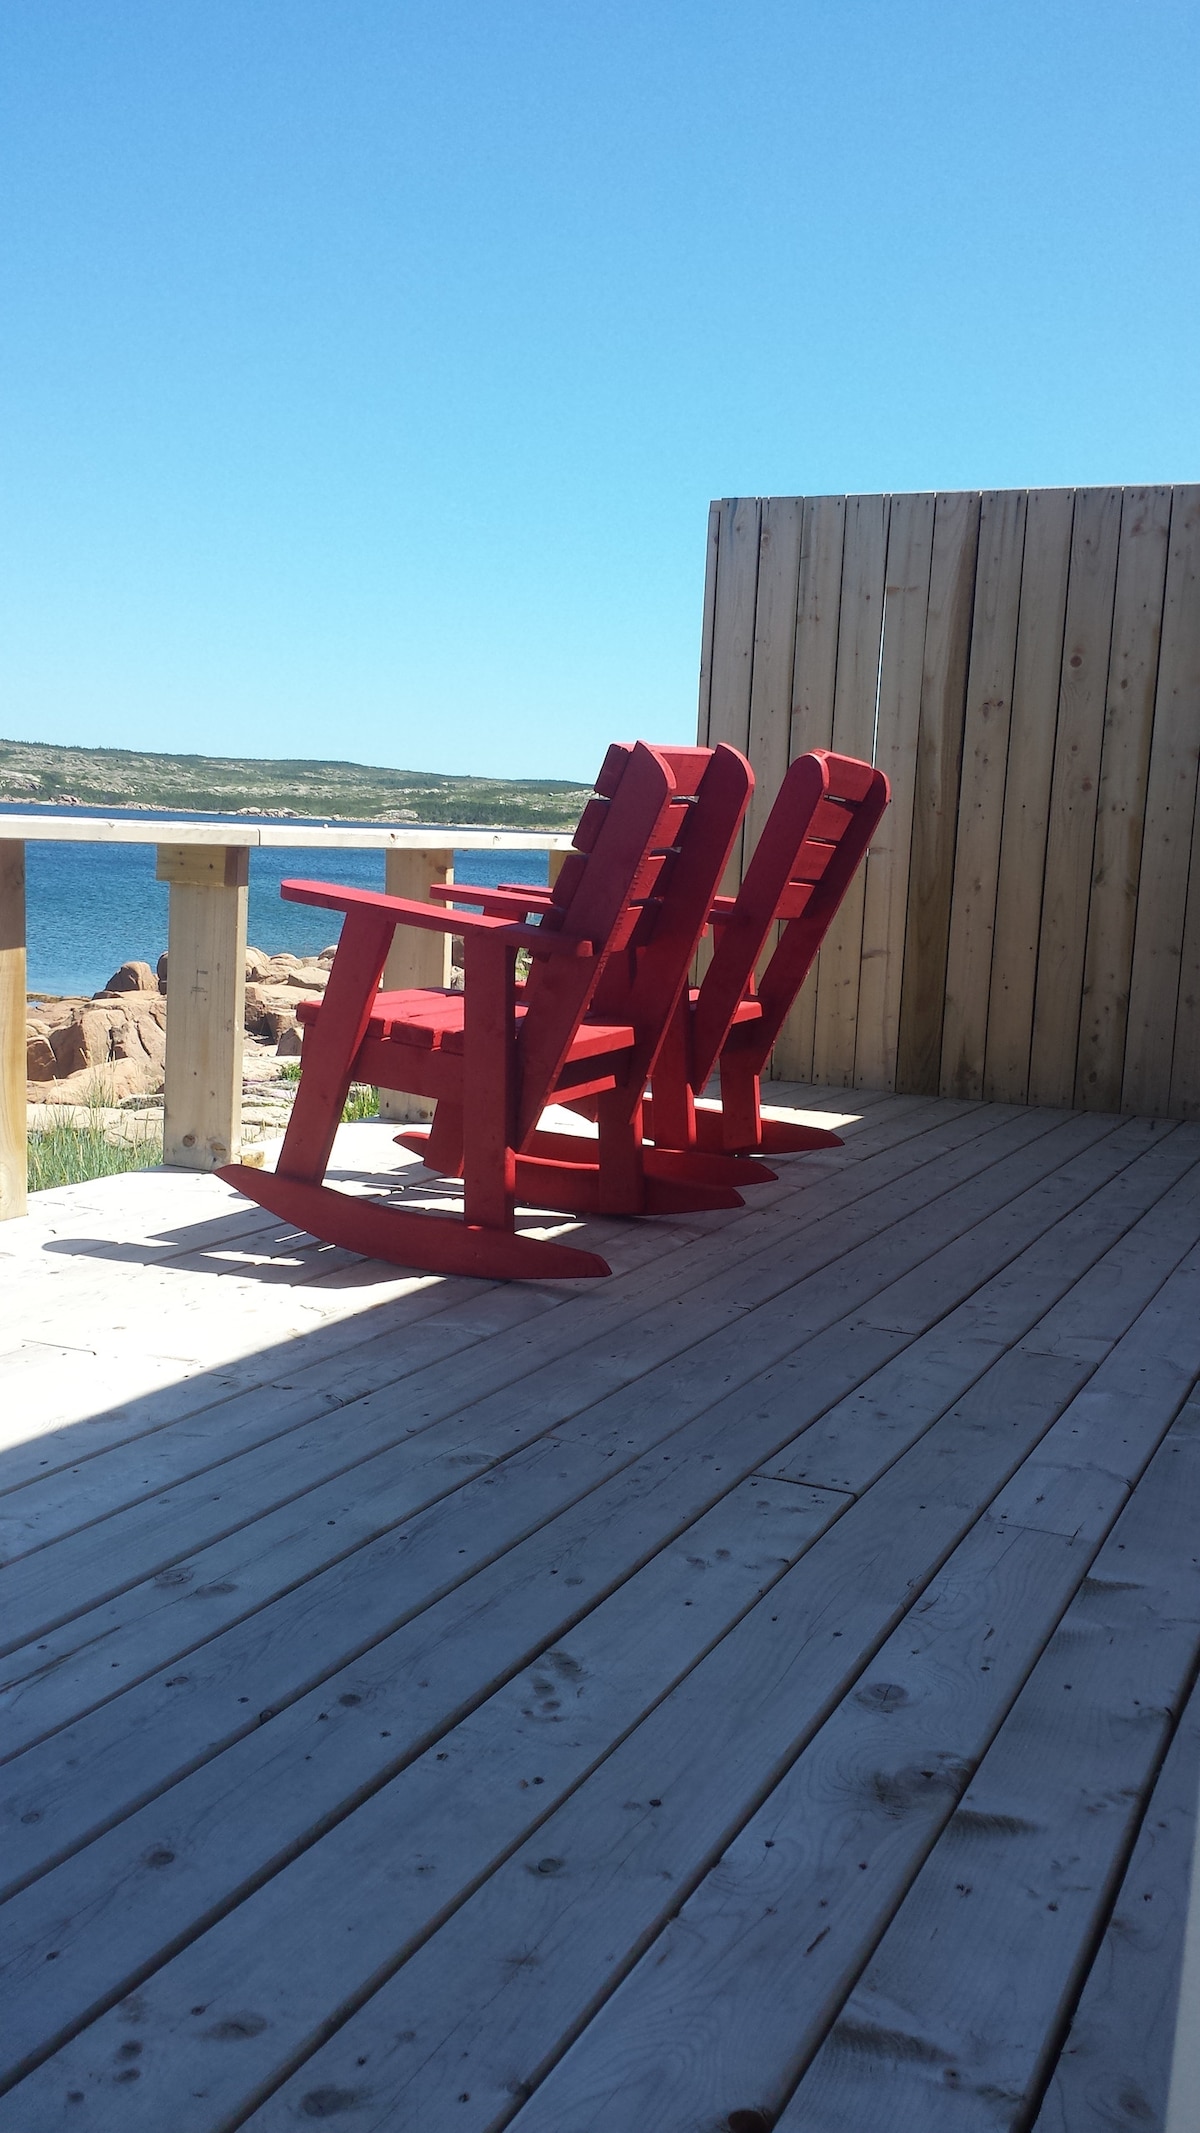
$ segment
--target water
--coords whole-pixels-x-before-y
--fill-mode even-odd
[[[137,958],[154,965],[167,944],[167,885],[155,880],[156,849],[151,845],[30,842],[27,847],[28,984],[31,991],[55,994],[94,994],[125,959]],[[351,886],[383,889],[383,851],[310,848],[251,849],[248,941],[269,953],[285,951],[312,956],[338,938],[338,914],[281,901],[278,884],[286,877],[320,879]],[[512,880],[546,883],[549,857],[544,850],[455,852],[455,878],[484,886]],[[77,818],[110,818],[115,811],[74,808],[45,811]],[[139,810],[138,820],[179,819],[178,814],[155,816]],[[23,809],[0,804],[0,818]],[[217,824],[227,818],[200,816]]]

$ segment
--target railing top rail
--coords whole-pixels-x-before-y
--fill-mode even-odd
[[[313,848],[408,850],[569,850],[572,832],[551,832],[442,824],[321,825],[301,819],[264,822],[235,822],[215,820],[74,816],[47,817],[41,814],[0,814],[0,841],[106,842],[260,848]]]

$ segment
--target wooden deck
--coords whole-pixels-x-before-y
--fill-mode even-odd
[[[280,2133],[318,2121],[405,2133],[875,2133],[1099,2133],[1162,2126],[1200,1752],[1200,1125],[920,1099],[847,1096],[846,1148],[793,1161],[738,1214],[588,1228],[617,1270],[609,1283],[508,1286],[402,1275],[291,1235],[211,1178],[157,1172],[46,1196],[1,1235],[5,1687],[3,2133],[87,2127],[110,2133]],[[343,1129],[342,1174],[405,1164],[386,1127]],[[838,1115],[838,1098],[795,1090],[792,1101]]]

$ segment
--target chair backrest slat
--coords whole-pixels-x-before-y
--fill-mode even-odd
[[[675,776],[675,793],[666,814],[662,844],[653,854],[654,882],[644,891],[641,913],[624,953],[612,956],[593,1000],[594,1013],[633,1024],[635,1042],[626,1080],[639,1091],[650,1074],[687,981],[690,964],[753,789],[753,773],[744,755],[724,743],[715,748],[664,748],[659,751]]]
[[[699,990],[692,1021],[690,1078],[694,1089],[702,1089],[714,1067],[777,920],[784,928],[757,987],[761,1018],[748,1028],[744,1037],[763,1065],[888,803],[889,789],[885,774],[869,765],[822,749],[798,756],[786,775],[733,906],[720,919],[713,956]]]
[[[651,751],[672,782],[632,871],[613,862],[618,816],[628,806],[629,782],[640,745],[610,749],[597,784],[598,795],[585,808],[572,850],[560,872],[541,924],[607,944],[599,966],[593,970],[585,1006],[589,1014],[634,1028],[634,1045],[622,1058],[622,1085],[633,1104],[648,1079],[687,980],[690,962],[753,788],[753,774],[745,757],[733,748],[659,748]],[[522,1034],[522,1088],[518,1111],[518,1146],[533,1130],[576,1026],[564,1003],[575,996],[568,965],[536,963],[525,991],[529,1009]]]
[[[639,742],[630,747],[610,749],[597,781],[597,797],[587,803],[580,823],[585,849],[576,842],[560,872],[541,924],[570,938],[593,943],[594,959],[576,963],[565,957],[535,959],[525,989],[526,1011],[519,1042],[518,1147],[533,1131],[566,1058],[576,1029],[595,997],[611,957],[625,946],[642,915],[637,899],[651,889],[658,870],[650,852],[659,844],[674,791],[674,777],[661,752]]]

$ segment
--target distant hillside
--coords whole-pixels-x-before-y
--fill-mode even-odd
[[[589,789],[557,781],[485,779],[394,770],[339,761],[224,759],[0,740],[0,801],[189,811],[333,817],[358,821],[411,820],[434,824],[489,825],[549,830],[573,827]]]

